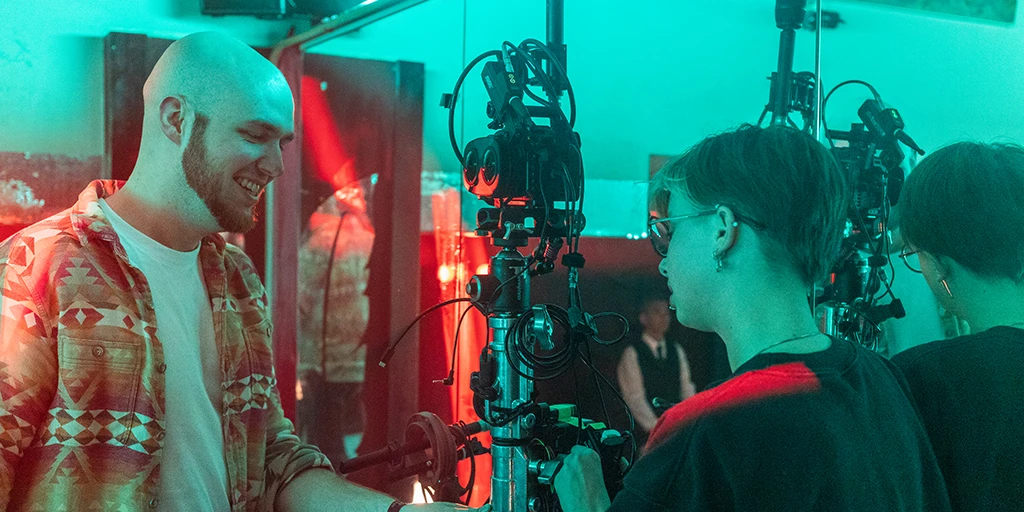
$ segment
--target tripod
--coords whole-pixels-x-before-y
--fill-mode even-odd
[[[529,477],[531,460],[526,451],[526,445],[533,436],[532,429],[536,422],[536,416],[528,415],[517,418],[512,413],[532,401],[534,389],[532,370],[524,365],[513,366],[507,344],[510,330],[516,319],[530,308],[530,278],[527,259],[516,248],[522,240],[511,242],[497,238],[496,244],[506,245],[491,259],[489,275],[474,277],[467,287],[470,297],[486,305],[490,338],[481,360],[481,373],[474,374],[471,386],[476,394],[474,401],[476,406],[482,400],[481,418],[491,424],[492,445],[491,450],[492,461],[491,498],[493,511],[536,510],[536,482]],[[548,323],[545,327],[549,333],[552,326]]]

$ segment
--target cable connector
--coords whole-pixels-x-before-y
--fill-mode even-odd
[[[393,356],[395,352],[396,344],[388,348],[380,360],[378,365],[382,368],[385,368],[390,360]]]
[[[587,336],[594,336],[598,332],[592,315],[582,310],[579,307],[571,306],[568,311],[570,326],[573,332]]]

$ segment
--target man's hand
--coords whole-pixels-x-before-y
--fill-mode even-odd
[[[605,512],[611,505],[608,493],[605,487],[602,473],[600,456],[595,451],[577,444],[563,461],[562,465],[555,477],[555,490],[562,508],[565,512]]]

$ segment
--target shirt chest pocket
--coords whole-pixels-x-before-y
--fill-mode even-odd
[[[59,350],[59,387],[58,397],[63,403],[55,405],[71,413],[75,411],[83,412],[108,411],[109,415],[118,416],[134,412],[143,367],[144,351],[140,344],[126,341],[95,340],[60,336],[58,340]]]

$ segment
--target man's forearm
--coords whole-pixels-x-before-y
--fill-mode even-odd
[[[348,481],[326,469],[317,468],[304,471],[287,484],[277,497],[274,509],[289,512],[342,510],[356,512],[386,512],[394,497],[371,490]]]

